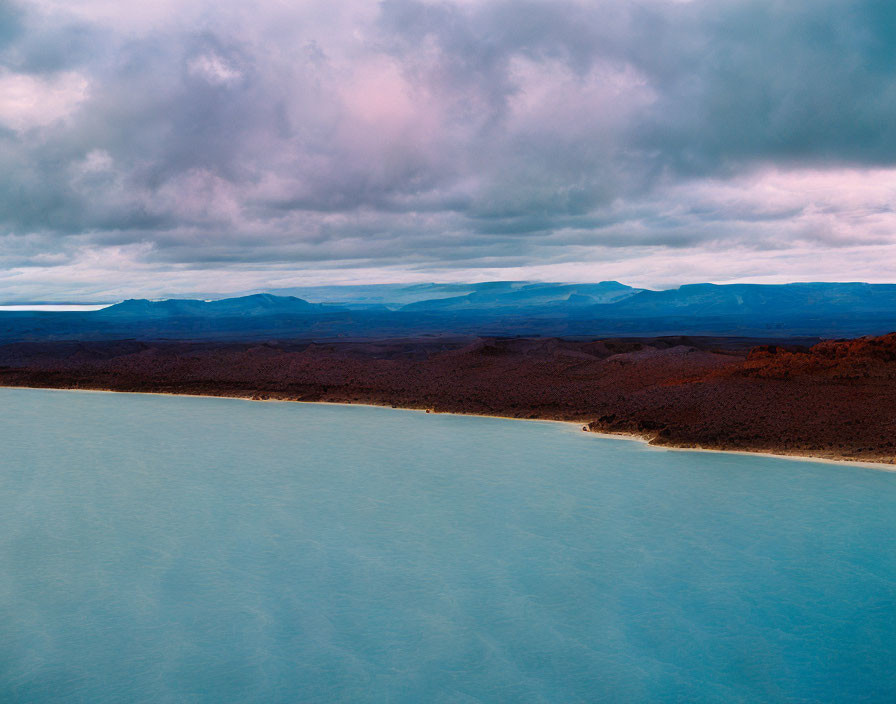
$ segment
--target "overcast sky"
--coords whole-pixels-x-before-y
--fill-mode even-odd
[[[167,292],[230,291],[308,283],[516,279],[595,281],[609,278],[656,288],[694,281],[896,280],[896,3],[891,0],[637,0],[362,1],[348,0],[159,0],[137,3],[115,0],[0,0],[0,300],[102,300]]]

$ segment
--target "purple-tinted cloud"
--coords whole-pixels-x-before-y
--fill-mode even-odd
[[[896,9],[882,0],[822,0],[809,4],[732,0],[585,2],[548,0],[259,3],[168,1],[133,7],[102,0],[5,4],[0,0],[0,264],[0,298],[103,297],[178,289],[238,289],[274,283],[451,278],[619,278],[645,286],[700,280],[821,279],[895,279],[896,267]]]

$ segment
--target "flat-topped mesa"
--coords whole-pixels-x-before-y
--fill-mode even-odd
[[[152,301],[145,299],[129,299],[117,304],[95,312],[94,316],[98,318],[137,318],[202,317],[234,317],[302,313],[320,310],[321,306],[293,296],[278,296],[270,294],[254,294],[240,297],[208,301],[193,299],[169,299],[158,301]]]

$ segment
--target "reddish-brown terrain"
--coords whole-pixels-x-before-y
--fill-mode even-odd
[[[663,445],[771,452],[894,463],[896,459],[896,333],[884,337],[824,342],[808,347],[752,344],[757,341],[699,338],[580,341],[553,339],[441,339],[368,342],[277,342],[262,344],[163,342],[59,342],[19,343],[0,346],[0,385],[238,396],[265,399],[369,403],[451,412],[576,421],[595,431],[636,434]]]

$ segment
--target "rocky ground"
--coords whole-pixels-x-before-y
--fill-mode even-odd
[[[369,342],[277,341],[263,344],[164,342],[55,342],[19,343],[0,346],[0,385],[202,394],[313,401],[369,403],[452,412],[577,421],[593,431],[636,434],[663,445],[772,452],[893,463],[896,459],[896,333],[882,337],[800,344],[729,338],[658,338],[581,341],[554,339],[483,339],[441,338]]]

